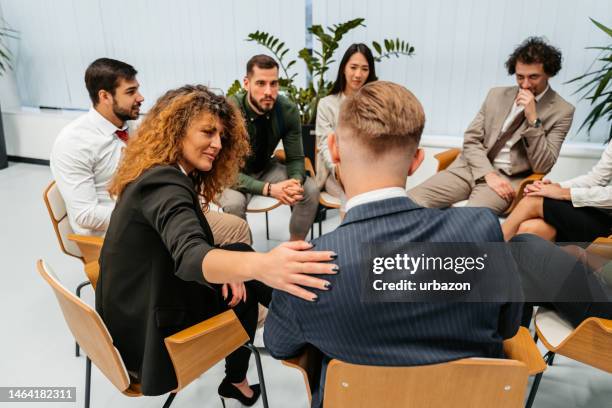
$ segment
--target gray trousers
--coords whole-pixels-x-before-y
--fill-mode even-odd
[[[305,238],[314,221],[319,202],[319,191],[313,179],[307,177],[303,184],[304,194],[303,200],[293,205],[292,215],[290,219],[289,230],[291,235]],[[225,189],[218,200],[224,212],[246,219],[246,208],[253,195],[232,189]],[[274,183],[289,179],[287,172],[286,166],[274,160],[270,164],[263,172],[250,175],[260,181]]]
[[[475,207],[484,207],[492,209],[497,215],[501,215],[510,206],[511,202],[505,200],[489,187],[484,180],[474,181],[472,176],[465,177],[456,173],[451,169],[440,171],[422,183],[408,191],[408,196],[419,205],[428,208],[443,208],[448,207],[459,201],[468,200],[466,206]],[[515,190],[522,180],[522,177],[517,177],[509,178],[502,174],[511,184]]]

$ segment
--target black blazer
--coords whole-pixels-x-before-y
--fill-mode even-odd
[[[125,189],[113,212],[100,257],[100,274],[96,292],[96,309],[106,324],[128,370],[137,372],[144,395],[158,395],[168,392],[177,386],[176,377],[164,343],[164,338],[216,314],[222,309],[217,285],[206,283],[202,273],[202,261],[207,252],[214,247],[212,233],[201,211],[192,181],[175,166],[159,166],[148,170]]]
[[[471,357],[503,357],[503,339],[514,336],[519,327],[522,305],[508,302],[493,303],[405,302],[366,302],[362,300],[362,271],[359,266],[369,255],[364,243],[413,242],[503,242],[499,221],[490,210],[482,208],[452,208],[444,210],[421,208],[406,197],[387,199],[357,206],[349,210],[340,226],[335,230],[315,240],[316,250],[333,250],[339,255],[335,262],[339,267],[339,274],[325,276],[331,283],[331,291],[319,293],[319,300],[315,304],[275,290],[265,325],[264,342],[274,358],[289,358],[299,353],[308,345],[312,345],[324,354],[320,384],[312,384],[315,388],[311,403],[316,408],[322,405],[325,368],[329,359],[334,358],[355,364],[397,366],[431,364]],[[513,276],[514,286],[518,288],[518,276]]]

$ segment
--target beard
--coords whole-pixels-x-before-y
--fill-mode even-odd
[[[272,103],[269,108],[265,108],[260,105],[252,96],[249,92],[249,100],[252,106],[253,106],[259,111],[263,113],[265,113],[269,112],[273,109],[275,101],[273,98]]]
[[[139,112],[133,113],[136,107],[140,108],[140,104],[133,105],[130,109],[126,109],[122,108],[115,103],[117,102],[113,102],[113,112],[117,118],[124,122],[130,120],[134,120],[138,118]]]

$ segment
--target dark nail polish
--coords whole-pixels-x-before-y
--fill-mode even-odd
[[[339,268],[338,266],[334,266],[332,269],[332,271],[336,272],[337,273],[338,273],[340,269]]]
[[[334,260],[337,259],[338,255],[336,253],[332,253],[334,254],[330,255],[330,259]]]

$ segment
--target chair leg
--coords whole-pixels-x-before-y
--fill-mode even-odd
[[[91,284],[91,282],[87,280],[78,285],[75,291],[76,296],[80,298],[81,296],[81,289],[86,286]],[[77,342],[75,342],[75,356],[78,357],[80,356],[80,350],[79,346]]]
[[[535,376],[529,395],[526,403],[525,408],[531,408],[535,398],[543,372],[541,372]]]
[[[81,289],[86,286],[90,285],[92,283],[88,280],[86,281],[84,281],[78,285],[75,291],[77,296],[78,297],[80,298]]]
[[[555,353],[550,351],[544,356],[548,356],[548,358],[546,360],[548,366],[552,366],[554,361]]]
[[[266,236],[267,240],[270,240],[269,231],[269,226],[268,213],[266,210],[265,214],[266,228]]]
[[[88,356],[86,359],[86,369],[85,386],[84,408],[89,408],[90,406],[91,381],[91,361]]]
[[[171,393],[170,393],[163,406],[163,408],[169,408],[173,401],[176,395],[177,394],[173,392]]]
[[[261,394],[262,400],[262,404],[264,408],[269,408],[265,383],[262,366],[261,361],[261,357],[259,351],[254,345],[250,343],[246,343],[243,347],[245,347],[252,351],[254,355],[257,369],[258,376],[260,383]]]

